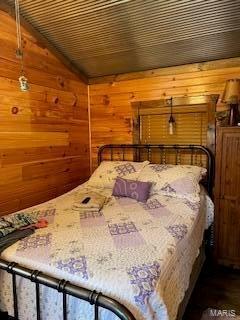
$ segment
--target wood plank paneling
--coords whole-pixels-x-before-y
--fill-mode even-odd
[[[110,143],[132,143],[133,137],[133,115],[132,102],[165,99],[172,97],[192,97],[196,98],[212,94],[221,95],[224,89],[226,79],[239,78],[240,74],[240,58],[229,59],[189,65],[151,70],[143,72],[91,79],[90,92],[91,126],[92,164],[93,170],[96,166],[97,162],[97,150],[100,145]],[[218,109],[220,110],[222,106],[219,98]]]
[[[87,179],[89,175],[89,139],[88,116],[88,86],[68,69],[50,52],[39,44],[37,40],[25,30],[23,30],[24,52],[26,71],[30,84],[30,92],[20,92],[18,80],[20,67],[15,54],[16,46],[16,40],[15,21],[5,12],[0,11],[0,143],[0,215],[16,211],[39,203],[64,193]]]
[[[39,32],[38,32],[22,15],[20,19],[21,21],[21,26],[23,26],[25,30],[29,32],[31,34],[35,41],[29,41],[24,43],[25,47],[30,44],[30,47],[33,42],[37,42],[37,46],[47,48],[48,53],[50,53],[54,55],[56,59],[62,62],[65,66],[72,73],[76,74],[78,78],[82,80],[86,83],[88,83],[88,80],[84,74],[79,70],[77,65],[71,61],[63,54],[50,42],[48,40],[43,34]],[[6,1],[0,0],[0,10],[6,13],[15,19],[15,12],[14,7],[11,6],[6,3]],[[28,50],[25,51],[28,52]]]

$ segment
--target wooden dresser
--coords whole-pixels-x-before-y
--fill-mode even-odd
[[[215,256],[218,263],[236,268],[240,268],[240,127],[218,127],[217,132],[216,163],[215,190]]]

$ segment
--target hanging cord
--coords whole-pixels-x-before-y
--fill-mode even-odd
[[[16,55],[20,60],[20,65],[21,69],[20,73],[19,82],[21,91],[28,91],[29,89],[28,79],[25,77],[24,72],[24,63],[23,54],[22,37],[21,32],[20,15],[20,11],[19,0],[15,0],[15,5],[16,23],[17,42],[17,46]]]
[[[23,58],[22,41],[21,29],[20,18],[20,13],[19,0],[15,0],[15,5],[16,23],[17,41],[17,47],[16,54],[19,59],[20,59],[21,65],[21,75],[24,75],[24,69]]]
[[[172,118],[172,111],[173,103],[173,99],[171,96],[170,101],[170,114]]]
[[[174,122],[175,122],[173,115],[173,98],[172,97],[168,100],[170,100],[170,116],[169,121],[173,123]]]
[[[22,46],[21,37],[21,33],[20,18],[19,1],[17,0],[15,0],[15,6],[16,22],[17,38],[17,49],[20,50],[21,50]]]

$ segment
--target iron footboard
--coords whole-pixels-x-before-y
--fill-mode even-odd
[[[35,283],[36,312],[37,316],[36,320],[41,320],[40,295],[40,284],[56,290],[62,293],[62,319],[67,320],[67,295],[72,296],[79,299],[87,302],[94,306],[94,320],[99,320],[99,307],[110,310],[113,313],[121,320],[136,320],[130,311],[124,306],[115,300],[111,298],[106,296],[99,292],[88,290],[88,289],[71,284],[70,282],[63,279],[60,280],[56,278],[47,275],[37,270],[32,270],[28,268],[21,266],[14,262],[8,262],[0,258],[0,269],[11,274],[12,278],[13,305],[14,313],[14,318],[9,317],[9,319],[19,320],[18,298],[17,293],[16,276],[19,276],[29,280]]]

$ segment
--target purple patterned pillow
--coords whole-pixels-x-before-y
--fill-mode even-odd
[[[138,201],[142,202],[146,202],[149,196],[150,191],[152,184],[151,182],[144,182],[132,180],[125,179],[118,177],[117,176],[115,183],[112,194],[113,196],[126,197],[132,198],[137,200]]]

